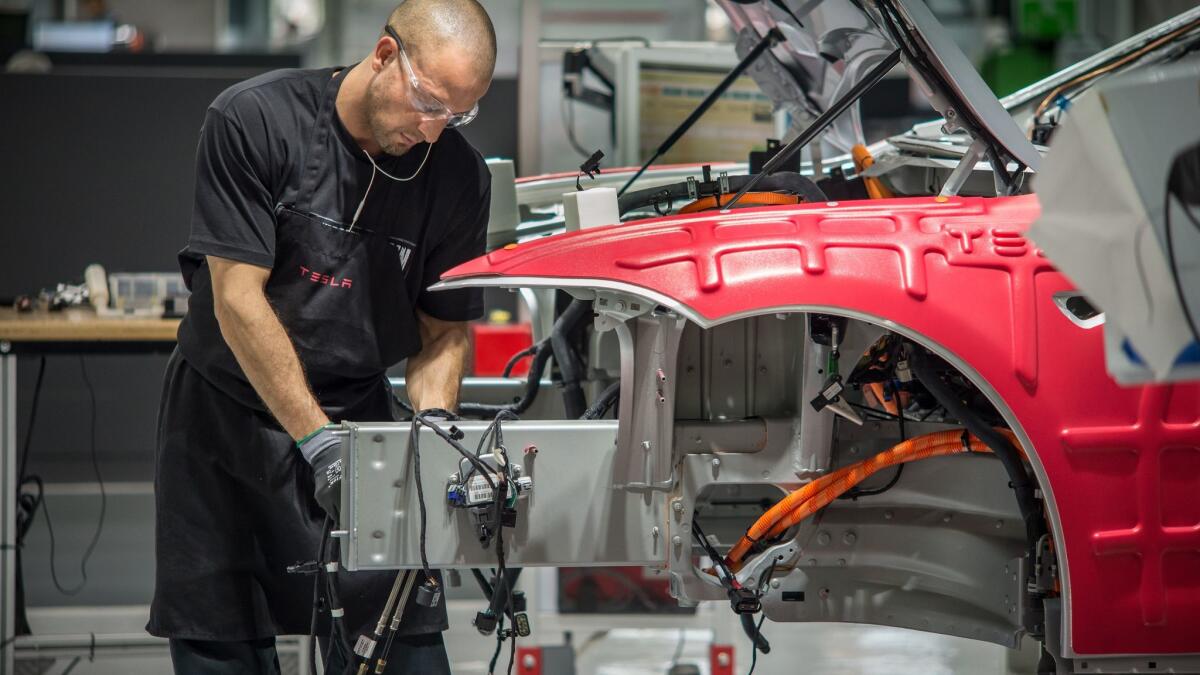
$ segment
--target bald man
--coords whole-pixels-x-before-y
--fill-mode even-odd
[[[270,72],[227,89],[209,106],[200,135],[193,220],[179,263],[193,294],[166,372],[159,418],[156,481],[156,588],[148,631],[169,638],[176,673],[278,673],[274,636],[310,633],[310,619],[318,618],[318,635],[330,635],[327,598],[314,610],[314,578],[285,572],[288,565],[317,558],[327,528],[337,529],[343,450],[327,426],[342,420],[394,419],[385,370],[406,358],[408,394],[416,409],[455,409],[468,346],[466,322],[482,315],[479,291],[428,292],[444,270],[484,253],[491,181],[484,161],[456,129],[472,121],[495,69],[496,39],[490,19],[476,0],[407,0],[392,13],[368,57],[352,67]],[[450,672],[440,632],[447,627],[444,607],[419,605],[411,594],[386,673]],[[339,574],[346,640],[372,629],[395,574]],[[326,673],[344,670],[344,658],[329,664]]]

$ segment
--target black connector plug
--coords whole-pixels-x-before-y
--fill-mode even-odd
[[[738,614],[755,614],[761,611],[761,604],[759,596],[751,589],[743,587],[728,588],[727,594],[734,612]]]
[[[430,608],[438,606],[443,592],[437,582],[432,579],[428,579],[417,589],[416,599],[416,603],[421,606]]]
[[[492,634],[496,629],[498,621],[497,617],[489,610],[485,610],[477,613],[472,622],[481,635],[487,636]]]

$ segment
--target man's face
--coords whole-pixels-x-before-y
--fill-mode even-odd
[[[470,111],[487,90],[489,82],[480,80],[477,66],[468,54],[451,46],[436,50],[425,50],[418,54],[407,52],[407,64],[400,53],[394,40],[385,36],[379,42],[373,55],[375,71],[366,93],[367,119],[375,142],[388,154],[401,155],[420,142],[435,142],[447,125],[446,108],[451,112]],[[417,80],[417,87],[411,82],[414,75]],[[444,103],[445,108],[431,102]]]

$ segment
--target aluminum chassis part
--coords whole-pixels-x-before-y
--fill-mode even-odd
[[[689,526],[706,491],[775,487],[780,496],[844,462],[860,460],[894,443],[876,421],[857,431],[835,423],[831,412],[814,413],[802,404],[822,379],[825,349],[809,341],[803,313],[765,314],[706,328],[644,297],[608,290],[571,289],[573,296],[593,300],[597,333],[613,331],[619,344],[622,393],[617,421],[524,421],[504,424],[506,445],[535,481],[536,489],[519,507],[518,527],[505,532],[507,562],[513,566],[641,565],[666,571],[673,595],[685,605],[725,597],[698,566]],[[1020,638],[1022,532],[1015,504],[999,464],[989,457],[951,457],[928,460],[906,471],[904,483],[885,495],[831,505],[765,554],[751,560],[738,574],[743,583],[757,583],[773,564],[775,570],[763,602],[768,616],[779,621],[849,621],[923,629],[1016,646]],[[351,569],[418,567],[415,490],[412,486],[407,424],[347,424],[347,488],[344,492],[343,558]],[[453,569],[494,563],[494,549],[482,550],[465,515],[445,503],[447,476],[458,471],[460,456],[427,430],[422,430],[422,478],[430,513],[427,540],[431,565]],[[852,320],[841,348],[844,355],[860,354],[886,330],[876,322]],[[461,422],[465,446],[473,449],[486,423]],[[944,427],[912,423],[910,434]],[[538,452],[516,456],[530,445]]]

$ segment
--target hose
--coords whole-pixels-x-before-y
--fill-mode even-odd
[[[620,392],[620,381],[611,384],[598,396],[594,404],[586,410],[580,419],[591,420],[597,419],[604,415],[618,397]]]
[[[491,418],[503,411],[509,411],[519,415],[529,408],[535,401],[539,392],[541,376],[552,353],[550,346],[544,340],[536,351],[529,371],[526,376],[525,390],[521,396],[516,402],[509,404],[490,404],[467,402],[459,402],[458,413],[465,417],[474,417]]]
[[[911,349],[907,360],[914,375],[945,409],[949,415],[959,420],[970,432],[983,441],[1002,462],[1017,500],[1019,509],[1025,525],[1026,535],[1031,549],[1046,530],[1040,505],[1035,494],[1035,486],[1026,469],[1021,452],[1015,444],[1011,432],[1003,433],[991,427],[965,405],[937,373],[929,360],[929,356],[922,348]]]
[[[618,201],[620,216],[632,210],[667,202],[690,202],[696,200],[689,192],[689,183],[678,183],[634,191],[621,196]],[[806,202],[821,202],[828,201],[826,195],[811,178],[795,172],[778,172],[762,178],[755,186],[757,192],[789,192],[799,196]],[[735,192],[751,181],[754,175],[728,176],[728,190]],[[696,197],[714,196],[708,194],[696,194]]]
[[[986,452],[989,448],[976,436],[966,436],[963,431],[949,430],[912,438],[865,460],[842,468],[807,484],[791,493],[761,516],[730,550],[726,557],[727,563],[736,570],[746,555],[757,542],[774,537],[831,503],[839,496],[878,471],[897,464],[938,456],[967,452]]]
[[[591,305],[589,301],[574,299],[563,313],[556,320],[549,339],[560,374],[566,419],[578,419],[584,414],[587,408],[586,398],[581,385],[583,374],[574,349],[567,338],[584,316],[590,316]]]

